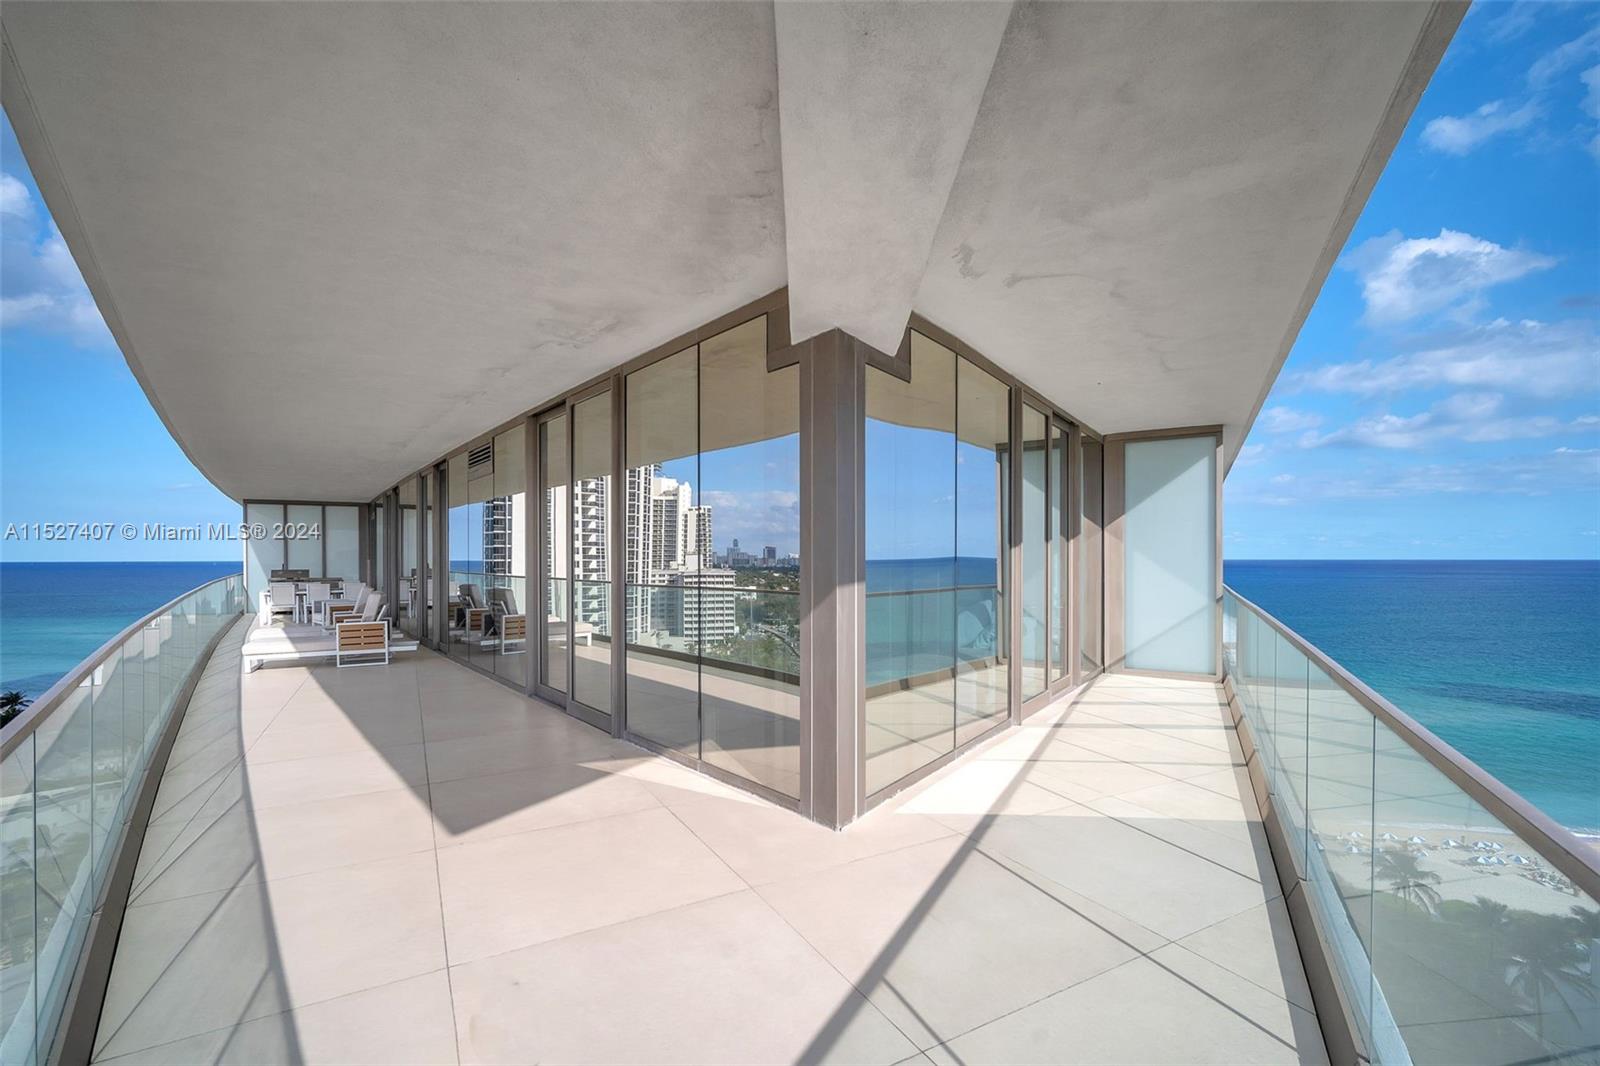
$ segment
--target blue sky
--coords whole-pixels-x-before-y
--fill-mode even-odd
[[[1364,211],[1226,484],[1226,554],[1231,558],[1592,558],[1600,556],[1600,10],[1587,3],[1480,4],[1471,9]],[[0,145],[0,524],[47,521],[238,522],[240,510],[194,470],[155,415],[103,326],[46,212],[7,122]],[[716,539],[792,551],[794,487],[786,476],[768,482],[766,456],[742,456],[701,469],[707,501],[719,506]],[[116,539],[106,543],[43,544],[0,540],[3,559],[238,558],[236,544],[164,544]]]
[[[1600,9],[1591,4],[1481,4],[1471,8],[1347,243],[1226,483],[1226,555],[1231,558],[1593,558],[1600,554],[1600,135]]]

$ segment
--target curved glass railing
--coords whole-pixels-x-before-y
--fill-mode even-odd
[[[1369,1061],[1385,1063],[1600,1063],[1600,853],[1527,803],[1265,612],[1227,588],[1224,594],[1224,656],[1240,711],[1248,724],[1268,795],[1336,981],[1343,1009]]]
[[[231,575],[200,586],[135,622],[67,674],[0,733],[0,1062],[20,1066],[48,1061],[57,1036],[74,976],[85,951],[87,935],[125,838],[154,753],[190,677],[201,667],[214,638],[245,608],[243,576]]]

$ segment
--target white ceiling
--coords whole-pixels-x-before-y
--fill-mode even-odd
[[[796,340],[837,324],[890,352],[912,309],[952,331],[1101,432],[1224,422],[1232,455],[1463,9],[1427,3],[870,4],[768,3],[80,4],[52,0],[4,5],[3,101],[46,200],[123,351],[169,428],[203,472],[232,497],[363,500],[476,434],[616,364],[787,283]]]

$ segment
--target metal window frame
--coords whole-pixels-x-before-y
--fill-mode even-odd
[[[573,696],[576,643],[568,641],[566,690],[552,688],[539,656],[533,656],[521,686],[463,658],[451,659],[605,731],[831,826],[842,825],[1082,684],[1085,678],[1078,647],[1081,517],[1075,492],[1081,442],[1108,438],[937,324],[913,312],[895,355],[885,354],[836,329],[793,344],[786,289],[780,288],[591,377],[455,446],[408,478],[430,469],[436,504],[432,527],[436,606],[427,636],[432,646],[447,653],[449,460],[519,424],[526,426],[526,488],[534,533],[525,540],[526,567],[538,606],[533,631],[547,649],[545,540],[542,430],[554,417],[565,416],[568,470],[567,614],[572,618],[576,594],[573,566],[575,405],[609,390],[611,398],[611,474],[617,494],[626,491],[627,378],[631,374],[765,314],[768,371],[798,365],[801,450],[801,624],[800,797],[792,797],[632,733],[628,728],[626,638],[626,515],[612,502],[608,531],[612,636],[609,715]],[[864,586],[865,374],[869,366],[909,382],[911,332],[921,333],[991,376],[1008,390],[1009,445],[1006,454],[1006,560],[1008,639],[1008,712],[994,726],[872,795],[865,795],[865,591]],[[1047,484],[1046,515],[1052,493],[1063,493],[1062,530],[1046,548],[1047,583],[1056,566],[1064,570],[1063,600],[1059,619],[1066,670],[1052,683],[1046,634],[1046,691],[1025,702],[1021,696],[1022,523],[1022,414],[1024,403],[1036,407],[1064,440],[1062,486]],[[384,573],[399,573],[395,488],[373,501],[385,521]],[[1106,606],[1101,603],[1101,659],[1106,660]],[[1111,588],[1102,550],[1102,590]],[[1104,550],[1106,501],[1102,490],[1102,546]]]

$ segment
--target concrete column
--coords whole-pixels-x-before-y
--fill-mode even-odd
[[[775,354],[774,363],[799,362],[800,372],[802,581],[801,604],[801,812],[830,827],[843,827],[859,815],[863,805],[865,646],[864,499],[865,372],[869,358],[888,359],[855,338],[835,328]]]

